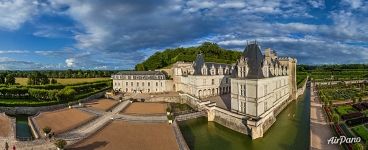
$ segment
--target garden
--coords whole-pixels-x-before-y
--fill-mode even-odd
[[[360,102],[364,100],[368,95],[368,83],[356,83],[352,84],[338,83],[340,84],[332,85],[317,85],[317,86],[319,93],[318,93],[322,101],[326,103],[326,102],[333,101],[343,101],[350,100],[354,102]]]
[[[59,104],[66,103],[79,100],[100,92],[104,91],[111,88],[112,84],[111,80],[102,80],[104,81],[88,82],[84,83],[66,84],[67,85],[59,84],[35,85],[0,85],[0,106],[42,106]]]
[[[363,143],[368,143],[368,101],[365,101],[368,94],[367,84],[363,83],[345,84],[341,83],[334,85],[317,85],[318,93],[319,97],[324,104],[324,108],[327,114],[329,120],[334,122],[336,124],[332,124],[331,127],[335,132],[338,136],[355,137],[361,137]],[[349,144],[342,145],[347,149],[352,149],[357,145]],[[366,144],[365,147],[368,147]]]

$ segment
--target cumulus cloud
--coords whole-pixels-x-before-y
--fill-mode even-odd
[[[69,58],[65,60],[65,62],[68,68],[69,67],[74,67],[75,65],[75,59],[73,58]]]
[[[25,0],[7,0],[3,1],[0,1],[0,28],[2,28],[10,30],[15,30],[19,28],[23,23],[30,19],[31,19],[31,17],[37,13],[37,7],[39,3],[37,1]]]
[[[66,67],[93,69],[129,69],[155,52],[167,48],[182,46],[193,46],[205,41],[216,42],[227,48],[242,50],[247,41],[254,40],[260,41],[263,47],[269,47],[279,50],[279,54],[289,54],[298,58],[303,63],[343,63],[366,62],[364,51],[367,51],[368,29],[364,24],[368,24],[367,13],[367,3],[363,1],[344,1],[336,3],[338,10],[325,10],[325,0],[317,0],[300,1],[296,0],[277,0],[273,1],[257,0],[242,1],[238,0],[207,0],[203,1],[187,0],[127,0],[123,1],[111,0],[102,1],[94,0],[52,0],[45,3],[31,3],[22,12],[27,12],[28,17],[16,24],[20,25],[30,19],[37,14],[41,15],[48,14],[70,18],[74,22],[66,26],[52,25],[38,26],[33,34],[34,36],[48,38],[71,38],[75,40],[74,45],[68,45],[71,50],[39,50],[34,53],[44,57],[62,57],[61,64]],[[0,51],[0,54],[17,54],[17,51]],[[324,15],[317,15],[311,11],[316,10],[324,11]],[[16,0],[8,2],[22,2],[23,6],[29,1]],[[7,28],[13,30],[20,28],[15,25],[7,25],[17,28]],[[0,27],[6,28],[1,23],[0,17]],[[9,18],[17,18],[15,14]]]

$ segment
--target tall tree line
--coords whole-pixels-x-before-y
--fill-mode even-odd
[[[14,85],[15,83],[15,75],[11,73],[0,73],[0,84]]]
[[[70,70],[41,70],[23,71],[19,70],[9,71],[1,71],[4,73],[10,73],[17,77],[28,78],[30,74],[31,75],[38,72],[39,73],[49,78],[88,78],[107,77],[111,77],[111,75],[118,72],[118,70],[74,70],[68,69]]]

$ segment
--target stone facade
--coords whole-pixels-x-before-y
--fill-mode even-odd
[[[113,84],[113,89],[117,91],[119,91],[131,93],[146,93],[165,92],[172,91],[173,85],[173,84],[172,80],[169,80],[165,79],[167,78],[165,74],[159,71],[122,71],[117,74],[113,75],[112,74]]]
[[[263,55],[257,42],[247,43],[247,45],[242,55],[235,64],[226,64],[209,62],[205,62],[203,54],[198,54],[195,61],[191,62],[176,62],[171,69],[164,69],[173,80],[166,80],[166,75],[158,71],[134,71],[122,72],[112,76],[113,79],[114,89],[126,92],[136,92],[147,93],[169,91],[173,91],[180,92],[181,102],[184,101],[198,110],[207,110],[208,114],[208,121],[215,121],[238,132],[251,135],[253,139],[261,137],[276,120],[276,116],[292,100],[297,98],[296,75],[296,67],[297,59],[289,57],[278,57],[275,51],[266,48]],[[214,103],[207,100],[214,96],[221,96],[226,94],[230,94],[231,102],[231,108],[227,110],[217,107]],[[150,83],[158,86],[146,87]],[[165,99],[165,101],[175,100],[176,98]]]

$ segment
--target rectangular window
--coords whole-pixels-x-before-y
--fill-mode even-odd
[[[268,89],[267,85],[264,85],[264,95],[267,95],[268,93],[267,87]]]
[[[150,86],[150,82],[148,82],[148,86]]]
[[[245,102],[242,102],[240,103],[241,105],[240,111],[244,113],[245,113],[246,109],[245,111],[246,107]]]
[[[139,86],[139,82],[137,82],[137,86]]]
[[[133,86],[133,82],[131,82],[131,86]]]
[[[156,86],[158,86],[158,82],[156,82]]]
[[[144,86],[144,82],[142,82],[142,86]]]
[[[264,103],[264,111],[266,111],[268,109],[267,102],[266,100]]]
[[[128,82],[126,82],[126,86],[128,86]]]
[[[215,83],[215,80],[213,78],[212,80],[212,85],[216,84]]]
[[[161,84],[161,88],[163,84],[162,85],[162,81],[160,84]]]

